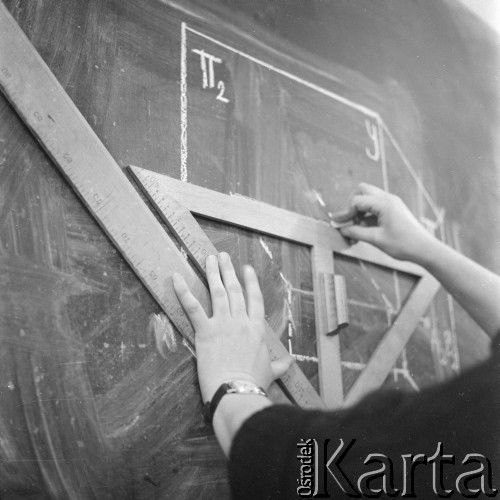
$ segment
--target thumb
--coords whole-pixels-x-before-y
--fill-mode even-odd
[[[378,227],[371,227],[356,225],[345,227],[340,229],[341,234],[345,237],[351,239],[360,241],[364,241],[372,244],[375,242],[377,233],[381,229]]]
[[[340,223],[349,221],[353,219],[356,215],[357,211],[356,207],[352,206],[348,208],[331,214],[332,219],[336,222]]]
[[[280,358],[271,362],[271,366],[272,374],[274,380],[279,378],[283,376],[287,372],[290,367],[295,361],[294,357],[286,355]]]

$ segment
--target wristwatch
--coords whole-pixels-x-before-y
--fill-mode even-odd
[[[224,395],[228,394],[238,394],[261,395],[267,397],[267,394],[262,387],[259,386],[252,382],[244,380],[231,380],[223,383],[216,391],[211,401],[207,401],[203,406],[203,416],[206,423],[211,423],[216,409]]]

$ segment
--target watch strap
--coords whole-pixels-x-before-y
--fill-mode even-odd
[[[214,394],[211,401],[206,401],[202,408],[203,417],[206,423],[212,423],[214,414],[222,398],[227,394],[235,394],[262,395],[267,397],[267,393],[260,387],[250,382],[244,381],[229,381],[221,384],[221,385]]]

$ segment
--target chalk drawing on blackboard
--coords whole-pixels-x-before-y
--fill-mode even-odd
[[[380,143],[378,135],[378,127],[371,122],[370,120],[366,119],[365,122],[366,130],[369,137],[373,143],[373,151],[368,145],[365,149],[366,154],[369,158],[375,162],[378,162],[380,159]]]
[[[213,188],[213,178],[220,177],[218,190],[240,194],[319,218],[328,219],[333,211],[345,205],[347,194],[360,181],[371,182],[401,196],[429,231],[445,241],[444,210],[435,202],[382,118],[376,111],[332,91],[290,71],[279,67],[192,27],[184,22],[181,26],[181,167],[180,178],[187,182],[189,165],[193,166],[189,182]],[[280,183],[280,195],[275,199],[273,194],[258,186],[275,185],[277,176],[272,173],[273,166],[256,157],[243,166],[244,172],[231,173],[236,155],[252,155],[266,139],[259,139],[259,134],[274,136],[284,143],[280,151],[287,156],[282,162],[294,163],[299,174],[294,172]],[[441,300],[440,313],[450,315],[446,325],[438,325],[438,314],[430,311],[428,334],[443,359],[459,366],[458,350],[452,349],[456,343],[453,304],[450,299]],[[401,297],[392,300],[371,272],[365,268],[365,279],[378,293],[383,305],[387,325],[392,324],[401,307]],[[268,115],[283,115],[280,131],[267,126],[266,118],[257,117],[261,108]],[[394,270],[391,297],[398,296],[398,273]],[[402,370],[400,374],[407,379],[404,353],[396,370]],[[330,158],[336,169],[333,176],[324,158]],[[293,334],[293,322],[288,323],[288,344]],[[238,136],[245,136],[243,141],[246,151],[237,140]],[[219,99],[222,88],[225,100]],[[334,185],[330,192],[324,187]]]

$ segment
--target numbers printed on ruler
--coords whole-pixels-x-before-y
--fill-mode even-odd
[[[68,165],[73,162],[73,159],[69,153],[60,151],[51,137],[49,133],[44,130],[40,129],[37,130],[39,135],[46,147],[55,157],[60,159]],[[0,70],[0,72],[3,78],[3,85],[9,92],[11,98],[15,97],[17,93],[16,87],[12,72],[8,67],[4,66]],[[38,110],[34,110],[31,114],[35,125],[37,124],[41,125],[42,124],[53,132],[55,123],[50,115],[47,116],[49,120],[45,120],[43,113]]]
[[[12,76],[8,68],[7,67],[3,67],[1,70],[2,74],[6,77],[4,78],[10,79]]]
[[[223,60],[206,52],[202,49],[192,49],[192,52],[200,56],[200,66],[202,73],[202,89],[213,89],[217,86],[218,92],[216,99],[224,103],[228,103],[229,99],[225,95],[225,84],[223,80],[219,80],[215,85],[215,73],[214,64],[222,64]]]

